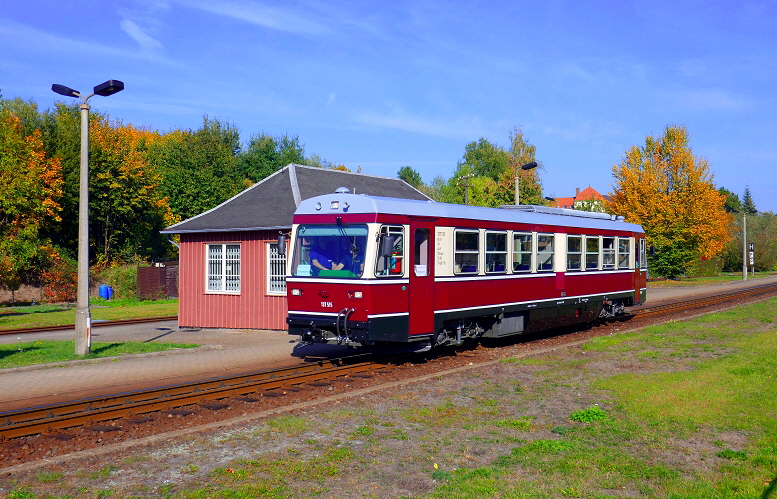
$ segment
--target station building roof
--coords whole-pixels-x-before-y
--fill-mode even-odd
[[[290,164],[212,209],[166,228],[161,233],[166,234],[263,230],[291,227],[294,213],[297,207],[303,200],[316,196],[335,192],[339,187],[347,187],[351,193],[417,200],[429,200],[429,197],[400,179],[367,175],[362,174],[295,164]]]

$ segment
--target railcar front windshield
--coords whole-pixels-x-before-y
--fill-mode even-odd
[[[296,238],[291,271],[291,276],[312,276],[332,278],[357,278],[362,276],[364,269],[364,253],[367,241],[368,229],[366,225],[299,225]]]

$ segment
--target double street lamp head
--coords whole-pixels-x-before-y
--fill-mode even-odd
[[[124,89],[124,82],[117,80],[109,80],[94,87],[92,95],[109,96],[121,91]],[[52,91],[58,94],[70,97],[83,97],[81,93],[78,91],[66,86],[57,84],[52,84]],[[85,98],[88,99],[90,96]]]
[[[522,171],[523,170],[527,170],[532,169],[537,167],[539,165],[535,162],[532,162],[521,166]]]

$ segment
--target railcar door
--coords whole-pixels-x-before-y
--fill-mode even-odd
[[[434,243],[434,221],[427,219],[411,219],[410,225],[411,239],[410,265],[408,269],[409,273],[409,334],[411,338],[416,335],[434,334],[434,261],[433,257]]]

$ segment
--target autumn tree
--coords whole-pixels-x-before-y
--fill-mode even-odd
[[[98,116],[92,116],[90,126],[90,215],[92,239],[98,263],[108,264],[116,261],[127,262],[139,257],[145,259],[162,256],[168,247],[159,231],[176,220],[168,205],[168,199],[160,193],[161,175],[148,165],[146,152],[159,138],[159,134]]]
[[[519,188],[519,203],[524,204],[544,205],[542,186],[538,171],[542,168],[542,164],[536,160],[536,147],[524,138],[522,128],[518,125],[510,134],[510,149],[508,153],[509,162],[507,168],[501,172],[497,180],[495,196],[496,206],[511,204],[515,204],[515,180],[518,176]],[[538,166],[528,170],[524,170],[520,167],[537,161]]]
[[[40,270],[57,253],[50,241],[42,235],[42,228],[53,220],[58,220],[60,209],[59,200],[62,193],[61,163],[55,158],[48,158],[45,153],[40,131],[28,129],[30,133],[25,133],[21,118],[6,108],[0,112],[0,199],[0,284],[12,290],[18,289],[26,274]]]
[[[656,137],[648,135],[642,147],[633,146],[627,152],[620,164],[612,167],[615,180],[614,191],[611,195],[610,209],[612,213],[624,215],[628,221],[643,225],[649,244],[655,247],[656,253],[651,259],[651,270],[654,275],[673,277],[682,275],[697,258],[710,258],[719,254],[729,236],[729,217],[724,210],[725,197],[715,189],[709,163],[704,159],[693,155],[687,130],[684,126],[670,125],[665,128],[663,135]]]

